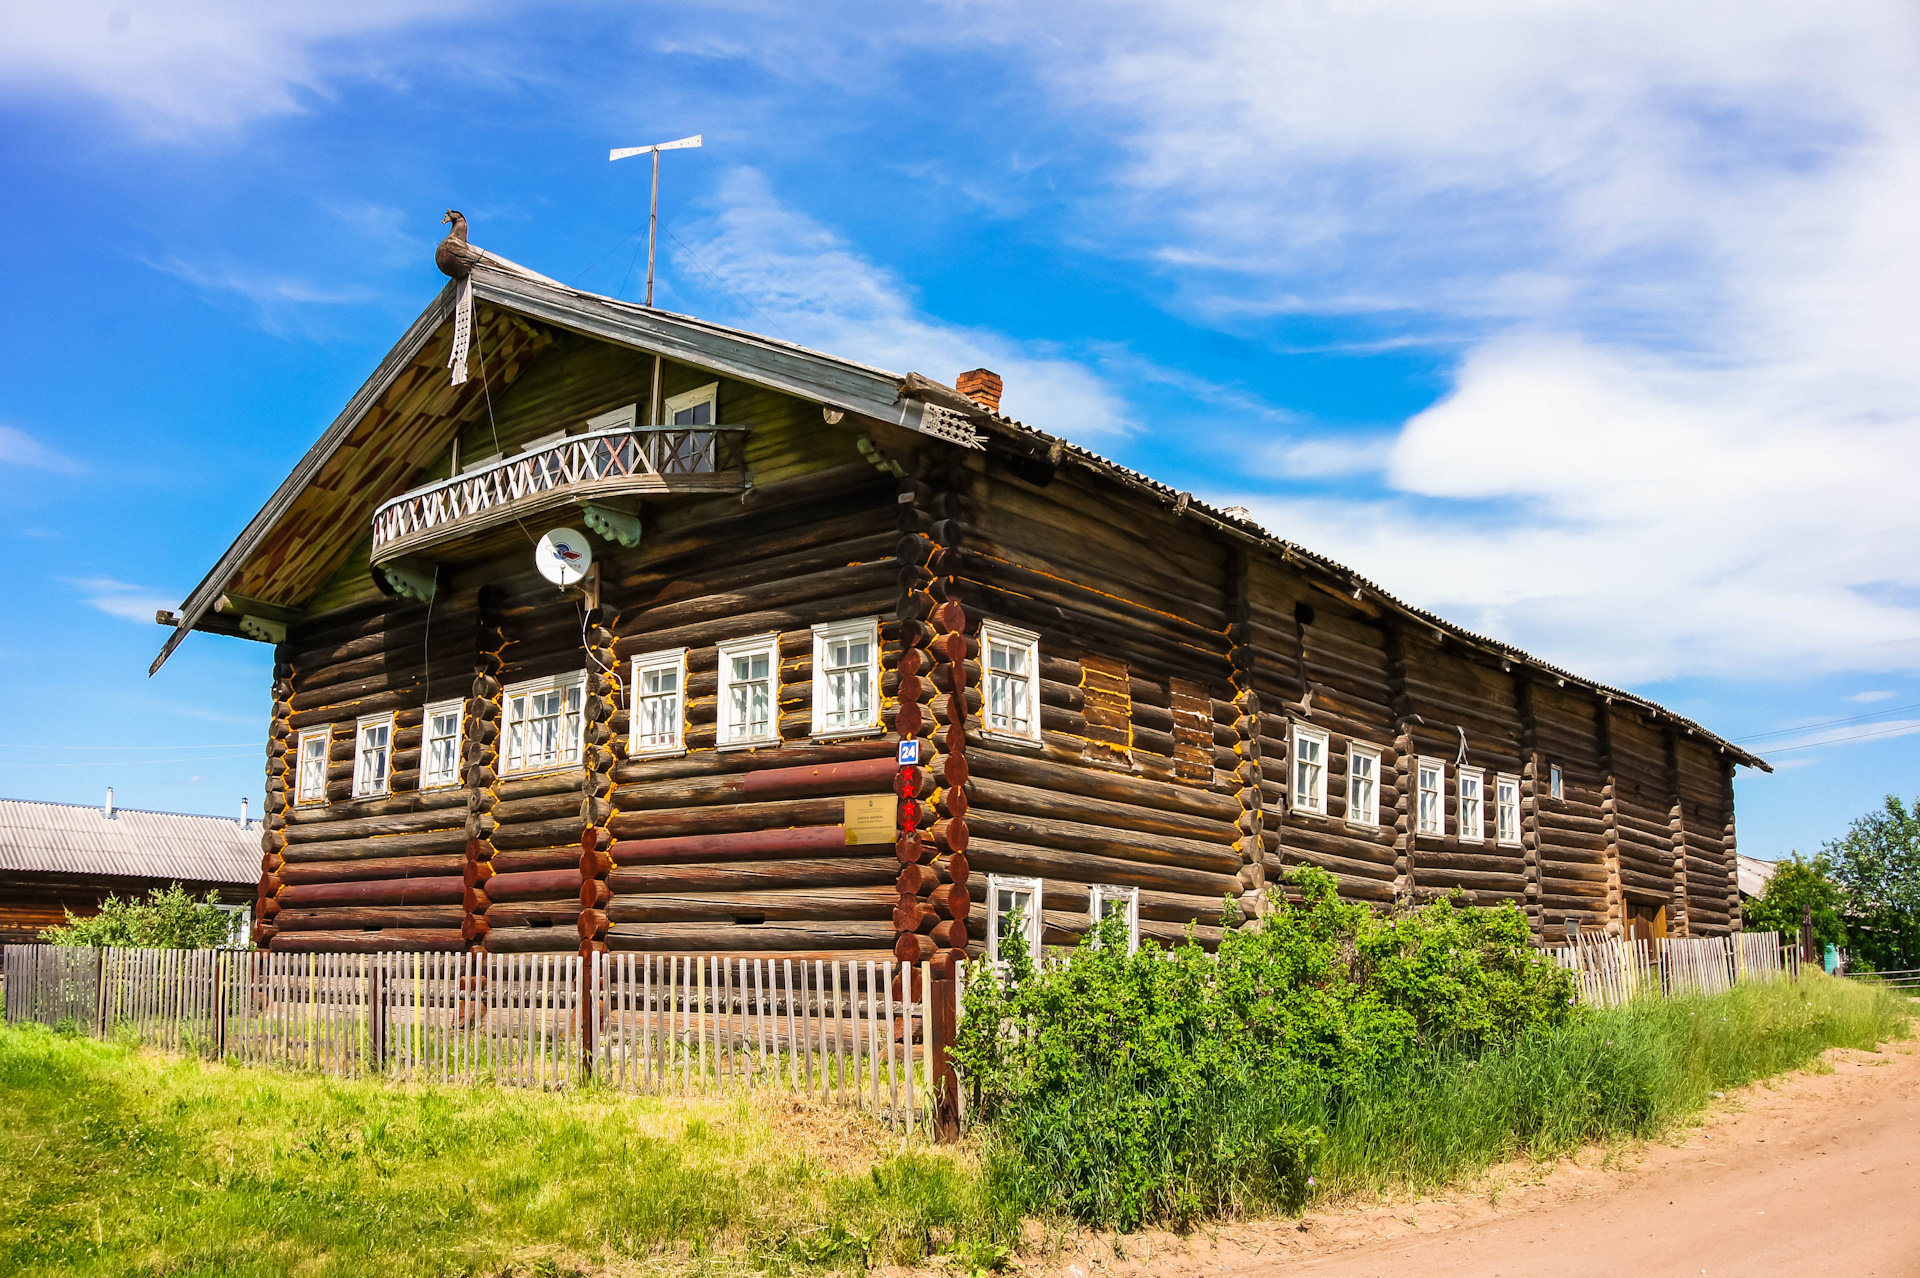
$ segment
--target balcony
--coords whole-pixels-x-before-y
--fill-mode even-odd
[[[681,493],[741,492],[745,487],[745,426],[621,426],[568,437],[403,494],[381,505],[373,515],[373,564],[386,564],[433,545],[514,520],[565,507],[579,507],[589,529],[629,546],[639,541],[638,499]]]

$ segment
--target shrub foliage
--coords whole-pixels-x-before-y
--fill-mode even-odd
[[[1258,928],[1229,930],[1216,956],[1196,945],[1126,954],[1123,922],[1115,917],[1063,962],[1037,972],[1018,955],[1000,980],[981,980],[970,988],[955,1058],[974,1086],[975,1114],[989,1119],[996,1139],[988,1163],[1001,1197],[1030,1209],[1059,1211],[1104,1226],[1130,1228],[1153,1218],[1183,1223],[1255,1200],[1294,1207],[1306,1198],[1326,1131],[1312,1118],[1435,1050],[1472,1054],[1566,1024],[1574,1014],[1570,978],[1530,945],[1526,920],[1515,908],[1465,908],[1449,899],[1388,915],[1338,899],[1331,875],[1306,866],[1292,872],[1297,903],[1274,891]]]
[[[109,895],[98,914],[83,919],[66,910],[66,923],[42,931],[42,939],[54,945],[75,946],[192,949],[214,948],[238,944],[239,915],[219,906],[217,893],[209,890],[204,900],[195,900],[177,882],[166,889],[154,888],[145,900]]]

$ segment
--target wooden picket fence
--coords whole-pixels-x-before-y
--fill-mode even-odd
[[[578,955],[363,954],[103,949],[8,945],[4,953],[6,1017],[101,1036],[124,1034],[170,1050],[345,1077],[379,1074],[400,1080],[549,1089],[578,1087],[590,1078],[619,1090],[667,1094],[778,1087],[869,1110],[903,1131],[931,1123],[936,985],[928,965],[813,961],[728,956],[609,954],[584,962]]]
[[[1583,935],[1572,944],[1547,948],[1556,961],[1575,975],[1582,1000],[1594,1006],[1619,1007],[1641,997],[1723,993],[1739,983],[1799,975],[1799,949],[1792,937],[1778,933],[1739,933],[1724,937],[1627,940],[1597,934]]]

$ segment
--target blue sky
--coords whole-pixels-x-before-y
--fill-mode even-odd
[[[1006,409],[1332,554],[1411,601],[1693,716],[1782,765],[1738,780],[1742,850],[1768,856],[1817,845],[1887,793],[1920,791],[1920,526],[1912,496],[1920,442],[1920,19],[1908,5],[1314,4],[530,5],[385,2],[256,5],[17,0],[0,11],[0,492],[0,543],[13,567],[0,628],[0,794],[63,800],[227,813],[259,789],[268,649],[196,635],[152,681],[153,609],[178,603],[442,282],[430,259],[443,208],[467,211],[476,242],[567,283],[637,299],[644,270],[645,160],[608,164],[607,148],[704,133],[707,147],[665,157],[660,304],[941,379],[983,363],[1006,377]]]

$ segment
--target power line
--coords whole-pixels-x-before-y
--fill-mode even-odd
[[[1881,730],[1836,737],[1821,741],[1800,743],[1767,751],[1772,755],[1825,745],[1839,744],[1885,736],[1920,733],[1920,723],[1910,722]]]
[[[123,760],[77,761],[69,763],[0,763],[0,769],[27,768],[63,768],[94,767],[119,768],[131,766],[147,766],[202,761],[243,759],[252,757],[251,753],[150,759]]]
[[[1864,722],[1886,716],[1920,709],[1920,705],[1903,706],[1851,717],[1802,725],[1795,727],[1754,734],[1734,739],[1735,743],[1745,743],[1773,737],[1786,736],[1826,727]]]

